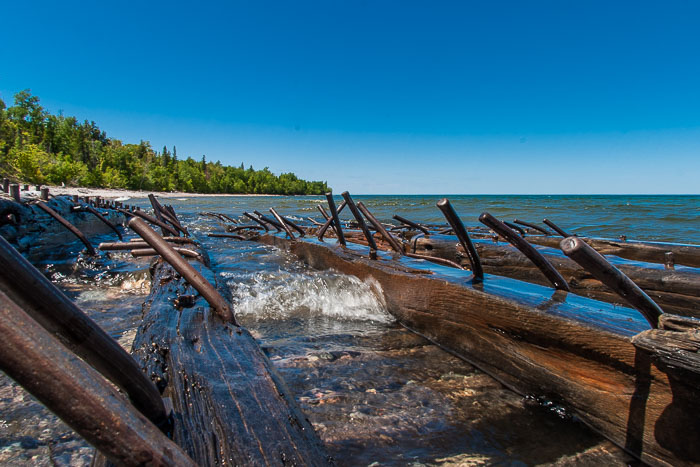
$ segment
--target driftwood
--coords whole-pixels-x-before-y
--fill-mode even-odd
[[[158,258],[152,268],[152,291],[144,306],[144,316],[133,345],[133,353],[147,374],[173,403],[175,416],[174,440],[200,465],[279,465],[288,464],[323,465],[329,462],[310,424],[300,412],[270,363],[248,331],[231,323],[226,323],[213,313],[206,301],[168,264]],[[215,283],[215,277],[204,263],[193,261],[191,265],[211,283]]]
[[[700,317],[700,271],[684,270],[651,269],[632,264],[616,263],[615,265],[649,295],[665,312],[690,316]],[[534,266],[525,256],[509,245],[503,243],[499,244],[489,241],[474,240],[475,245],[486,272],[543,285],[549,284]],[[540,252],[568,280],[571,291],[580,295],[612,303],[622,303],[623,299],[609,289],[573,261],[555,250]],[[465,265],[469,264],[463,249],[458,244],[454,236],[436,235],[425,236],[416,235],[405,245],[409,252],[440,257]],[[556,241],[561,242],[561,238],[555,237]]]
[[[287,249],[312,267],[335,270],[352,275],[376,285],[390,312],[405,326],[465,359],[521,394],[540,396],[557,403],[561,403],[588,425],[645,462],[655,465],[690,465],[700,461],[696,446],[700,435],[700,427],[696,421],[687,424],[688,414],[696,415],[700,407],[700,399],[678,389],[666,368],[660,369],[646,352],[636,349],[631,338],[649,326],[637,311],[502,277],[486,276],[483,283],[474,283],[464,271],[433,266],[428,272],[425,265],[410,259],[390,260],[385,252],[379,260],[367,260],[365,248],[352,245],[344,248],[311,240],[292,242],[267,234],[259,241]]]

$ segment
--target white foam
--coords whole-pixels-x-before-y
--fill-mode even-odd
[[[376,284],[365,283],[352,276],[329,273],[294,273],[286,271],[277,271],[246,274],[227,274],[227,283],[231,290],[234,309],[237,315],[244,315],[260,319],[284,319],[292,317],[300,318],[322,316],[351,321],[371,321],[385,323],[393,322],[393,318],[387,311],[377,295],[381,293]]]

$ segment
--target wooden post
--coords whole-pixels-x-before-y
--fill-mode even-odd
[[[20,192],[20,188],[18,184],[11,184],[9,187],[11,197],[17,202],[21,202]]]

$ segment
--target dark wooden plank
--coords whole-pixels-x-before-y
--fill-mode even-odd
[[[286,464],[309,465],[323,465],[329,462],[320,441],[308,421],[299,410],[270,363],[248,331],[231,323],[225,323],[211,311],[208,305],[168,264],[158,259],[153,268],[153,285],[151,293],[144,306],[144,317],[134,342],[133,352],[145,371],[173,403],[175,414],[174,440],[200,465],[281,465]],[[204,264],[192,261],[192,265],[210,282],[215,283],[215,276]],[[177,301],[193,303],[191,307],[177,309],[172,304]],[[195,296],[194,300],[176,300],[185,296]]]

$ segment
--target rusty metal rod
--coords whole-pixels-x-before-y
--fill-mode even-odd
[[[403,217],[398,215],[394,215],[393,218],[398,221],[406,225],[418,230],[422,231],[424,234],[429,235],[429,230],[424,227]]]
[[[111,251],[130,250],[142,248],[148,248],[149,246],[146,242],[142,241],[132,241],[128,242],[121,243],[113,242],[103,242],[98,245],[98,249],[104,251]]]
[[[404,251],[400,244],[394,237],[390,235],[384,227],[373,215],[368,209],[362,202],[358,202],[357,207],[365,217],[374,227],[390,245],[395,251],[401,255],[403,255]]]
[[[271,225],[277,229],[277,231],[281,231],[285,230],[282,224],[266,216],[259,212],[260,211],[255,210],[254,213],[263,221]]]
[[[262,227],[258,225],[240,225],[235,227],[227,226],[227,229],[226,227],[227,232],[237,232],[243,230],[263,230],[263,227]]]
[[[504,238],[527,257],[543,274],[552,284],[555,289],[567,291],[570,290],[566,281],[550,262],[526,240],[490,214],[486,212],[479,217],[479,221],[490,228],[499,235]]]
[[[331,218],[330,216],[321,205],[317,205],[316,207],[320,212],[325,220],[327,221]]]
[[[173,235],[173,236],[178,237],[179,233],[177,230],[154,217],[147,214],[140,210],[132,212],[126,211],[121,209],[117,209],[118,211],[128,215],[132,217],[136,216],[141,218],[146,221],[157,226]]]
[[[437,202],[437,206],[444,215],[465,251],[471,264],[471,268],[475,281],[483,281],[483,270],[479,256],[462,222],[447,198],[444,198]]]
[[[172,219],[175,223],[177,228],[183,232],[186,236],[190,236],[188,229],[184,226],[183,226],[178,217],[177,214],[172,206],[173,205],[166,205],[165,208],[172,218]]]
[[[542,222],[551,228],[560,235],[565,238],[573,236],[569,234],[564,231],[560,228],[553,222],[550,220],[545,218]]]
[[[235,224],[240,223],[237,220],[232,218],[226,214],[222,213],[220,213],[220,215],[231,222]]]
[[[304,237],[306,232],[300,227],[285,217],[281,215],[280,214],[280,219],[286,224],[294,229],[298,232],[299,232],[301,237]]]
[[[663,310],[640,288],[628,277],[604,258],[601,254],[596,251],[583,240],[577,237],[567,237],[560,242],[560,246],[565,255],[577,262],[584,269],[623,298],[642,314],[653,328],[658,328],[659,317],[663,314]]]
[[[175,237],[171,236],[161,237],[166,241],[171,243],[186,244],[196,244],[197,242],[191,238],[181,237],[182,236]],[[131,242],[143,242],[142,238],[135,238],[128,240]]]
[[[269,208],[269,210],[277,220],[280,224],[287,235],[290,239],[294,240],[295,238],[294,234],[292,232],[289,227],[284,221],[282,217],[273,209],[275,208]]]
[[[131,250],[131,254],[135,257],[154,256],[159,254],[155,249],[149,248],[137,248]],[[173,250],[182,255],[186,257],[195,258],[199,258],[202,256],[195,251],[184,248],[177,247],[173,247]]]
[[[210,237],[233,238],[239,240],[246,240],[246,238],[240,235],[235,234],[217,233],[209,233],[207,237]]]
[[[526,234],[525,230],[523,229],[519,226],[513,223],[507,221],[503,221],[504,225],[505,225],[514,230],[518,232],[521,236],[525,236]]]
[[[319,230],[317,234],[319,240],[323,240],[323,237],[328,228],[332,225],[341,244],[346,245],[340,222],[338,217],[347,204],[345,201],[342,201],[337,210],[331,193],[327,193],[326,196],[331,213],[330,217]],[[332,215],[333,211],[335,211],[336,215]],[[341,237],[343,241],[340,241]]]
[[[322,226],[322,224],[311,217],[309,217],[308,215],[306,219],[310,221],[310,222],[316,226]]]
[[[363,233],[367,241],[370,248],[370,253],[372,256],[372,252],[376,252],[377,248],[376,244],[374,240],[373,236],[369,230],[362,216],[354,202],[351,197],[348,191],[346,191],[341,194],[346,202],[348,206],[356,220],[360,229]]]
[[[431,256],[418,254],[414,253],[405,253],[406,256],[412,258],[425,260],[446,266],[464,270],[464,268],[459,264],[450,260],[438,257]]]
[[[229,305],[226,301],[212,285],[193,267],[184,259],[164,240],[140,218],[134,217],[128,222],[128,226],[141,236],[149,245],[159,253],[162,258],[166,261],[191,285],[205,298],[216,314],[220,316],[223,320],[237,325],[232,311]]]
[[[117,235],[120,240],[123,240],[123,237],[121,233],[114,224],[113,224],[94,208],[88,204],[81,206],[88,212],[94,215],[102,222],[111,228]]]
[[[171,206],[162,206],[161,205],[162,209],[160,213],[163,221],[170,223],[174,227],[185,235],[189,236],[188,230],[183,226],[181,224],[174,213],[173,209],[171,213]]]
[[[162,210],[160,205],[152,193],[148,195],[148,197],[152,207],[155,218],[162,223],[164,223],[164,220],[160,210]],[[164,235],[166,234],[165,229],[161,228],[162,234]],[[179,230],[172,234],[174,235],[179,236]]]
[[[0,290],[52,335],[56,337],[69,349],[126,392],[135,407],[156,424],[162,425],[166,421],[167,417],[159,392],[148,377],[142,373],[139,367],[130,355],[4,239],[0,236]]]
[[[520,219],[514,219],[514,223],[522,225],[531,228],[540,232],[547,236],[551,236],[552,234],[553,233],[545,229],[534,224],[519,220]]]
[[[195,466],[194,462],[171,440],[132,406],[121,394],[86,363],[72,354],[7,296],[0,292],[0,333],[3,341],[0,347],[0,369],[16,381],[114,463],[120,465]]]
[[[244,212],[243,215],[247,217],[261,225],[265,230],[267,232],[270,230],[266,223],[265,223],[251,214],[247,212]]]
[[[83,233],[64,218],[48,206],[42,201],[41,201],[36,204],[39,208],[48,214],[62,225],[68,230],[81,240],[81,241],[85,246],[89,255],[94,256],[97,254],[94,248],[87,239]]]

